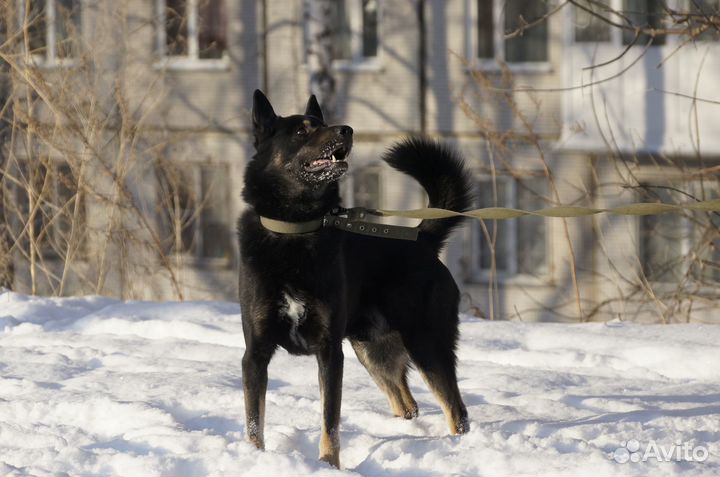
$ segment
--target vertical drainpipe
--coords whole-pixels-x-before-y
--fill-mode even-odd
[[[262,86],[262,91],[266,94],[271,94],[268,90],[269,85],[268,72],[268,12],[267,14],[268,4],[267,0],[261,0],[261,30],[262,28],[261,37],[261,51],[260,55],[261,59],[261,75],[262,77],[260,82]]]
[[[426,104],[427,82],[427,73],[426,68],[427,58],[426,43],[427,37],[425,15],[425,0],[417,0],[417,12],[419,39],[419,55],[418,59],[419,63],[419,98],[420,132],[424,136],[427,131]]]

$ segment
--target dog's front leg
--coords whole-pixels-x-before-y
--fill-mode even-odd
[[[339,434],[341,407],[343,365],[344,357],[341,342],[337,342],[329,345],[321,350],[317,355],[319,370],[319,377],[322,413],[321,433],[319,449],[319,458],[338,468],[340,467],[339,454],[340,449]]]
[[[246,438],[259,449],[264,449],[264,432],[265,400],[268,378],[267,370],[272,354],[263,352],[252,347],[248,347],[245,352],[242,361],[244,395],[246,418]]]

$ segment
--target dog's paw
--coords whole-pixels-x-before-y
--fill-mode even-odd
[[[264,450],[265,449],[264,440],[263,438],[257,435],[248,435],[247,437],[247,441],[252,444],[258,449],[260,450]]]
[[[340,469],[339,453],[335,452],[336,453],[331,453],[323,455],[322,454],[319,458],[320,460],[326,462],[332,466],[338,469]]]
[[[466,416],[464,417],[463,417],[456,423],[455,428],[455,434],[458,435],[467,433],[470,429],[470,425],[469,420]]]
[[[410,420],[416,417],[418,417],[419,413],[417,405],[413,407],[405,410],[403,415],[404,419]]]

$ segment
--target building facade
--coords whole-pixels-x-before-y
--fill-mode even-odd
[[[552,1],[494,0],[340,0],[335,3],[337,119],[356,130],[350,172],[342,184],[346,205],[390,208],[424,207],[426,196],[416,184],[386,167],[380,157],[389,144],[409,134],[424,134],[451,143],[462,151],[475,180],[478,207],[502,206],[533,210],[560,204],[602,207],[643,200],[681,201],[716,197],[718,153],[713,86],[720,69],[717,34],[709,30],[690,40],[682,35],[643,36],[598,20],[591,12]],[[72,273],[49,253],[37,252],[45,277],[32,276],[28,255],[15,251],[15,284],[18,291],[58,292],[58,279],[68,277],[62,293],[104,293],[136,298],[235,299],[237,252],[234,223],[244,207],[241,197],[243,170],[253,153],[249,118],[253,91],[262,88],[280,116],[301,112],[310,92],[311,16],[306,0],[126,0],[50,0],[18,3],[19,23],[38,12],[30,55],[44,78],[62,77],[68,88],[85,87],[105,104],[113,119],[99,132],[110,164],[132,163],[121,175],[138,211],[120,209],[115,220],[101,201],[69,192],[82,176],[101,183],[102,171],[59,165],[51,200],[85,217],[87,236]],[[620,319],[654,321],[713,320],[720,269],[720,236],[711,216],[678,215],[642,218],[601,216],[581,219],[524,218],[494,223],[468,223],[456,233],[442,256],[463,291],[463,310],[485,317],[568,321]],[[610,0],[609,6],[631,14],[636,25],[658,28],[661,5],[711,16],[719,6],[712,2]],[[150,248],[119,239],[108,246],[112,220],[138,224]],[[73,65],[92,50],[93,84],[83,84]],[[46,227],[61,240],[74,233],[59,220]],[[15,195],[27,216],[33,209],[30,197]],[[145,267],[143,273],[124,271],[128,258]],[[32,149],[15,147],[18,158]]]

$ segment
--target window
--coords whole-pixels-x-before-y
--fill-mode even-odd
[[[599,15],[607,18],[610,13],[606,10],[599,7],[597,3],[588,0],[580,1],[580,5],[586,9],[577,6],[573,6],[573,15],[575,38],[575,42],[608,42],[611,40],[610,31],[610,25],[596,16]]]
[[[720,281],[720,221],[713,214],[691,213],[669,213],[657,215],[640,217],[639,252],[643,272],[650,282],[678,283],[687,279],[698,281]],[[676,184],[644,185],[650,197],[644,197],[640,200],[653,202],[680,203],[692,200],[683,191],[696,197],[701,196],[700,183],[674,183]],[[707,199],[714,199],[720,197],[716,189],[706,185],[705,191]]]
[[[662,21],[665,14],[665,2],[662,0],[623,0],[623,13],[634,26],[638,26],[650,28],[663,28],[664,26]],[[627,45],[633,42],[635,38],[635,32],[628,30],[623,30],[623,44]],[[641,34],[637,39],[636,44],[641,45],[645,45],[650,41],[650,37],[645,34]],[[665,35],[659,35],[652,39],[652,45],[661,45],[665,44]]]
[[[337,65],[362,63],[377,58],[379,45],[379,0],[337,0],[331,3],[331,10],[330,14],[334,30],[333,49],[334,59]],[[305,5],[307,22],[314,22],[318,21],[313,13],[309,1]],[[305,34],[306,38],[306,44],[311,45],[311,34],[312,30],[306,22]]]
[[[689,0],[688,11],[694,16],[690,18],[689,27],[694,28],[704,27],[708,19],[720,15],[720,0]],[[694,38],[695,41],[716,41],[720,39],[720,35],[716,27],[711,26]]]
[[[546,0],[477,0],[473,12],[475,14],[474,57],[482,61],[498,60],[510,63],[542,63],[548,61],[548,25],[546,20],[525,29],[526,25],[542,18],[548,11],[548,5]]]
[[[28,34],[29,55],[41,62],[50,64],[63,62],[78,56],[81,27],[81,0],[19,0],[20,25]]]
[[[227,20],[225,0],[157,0],[159,13],[159,27],[157,31],[157,47],[160,56],[170,60],[175,63],[219,60],[224,57],[227,46]]]
[[[516,275],[541,276],[548,274],[546,219],[539,217],[523,217],[516,219],[492,221],[486,219],[487,236],[479,221],[473,224],[473,235],[472,258],[474,273],[479,279],[488,278],[492,274],[493,247],[489,244],[494,243],[495,270],[498,276],[508,278]],[[537,210],[546,206],[544,197],[546,190],[546,181],[544,177],[531,177],[523,179],[516,179],[509,176],[496,176],[494,190],[492,178],[483,178],[478,181],[478,207],[507,207],[528,210]]]
[[[351,173],[346,175],[342,185],[344,201],[344,207],[361,207],[373,209],[381,207],[381,177],[379,168],[370,166],[356,169]]]
[[[166,252],[177,254],[184,254],[200,259],[220,260],[229,261],[232,256],[231,211],[229,207],[230,196],[227,167],[223,165],[207,164],[180,167],[172,164],[162,163],[157,167],[158,183],[158,201],[162,227],[164,231]]]
[[[65,258],[69,251],[84,251],[84,235],[86,214],[84,200],[78,189],[78,181],[68,164],[25,163],[19,177],[21,185],[17,189],[17,207],[15,211],[17,228],[18,233],[23,233],[22,245],[28,251],[30,236],[39,254],[45,258]],[[75,201],[79,201],[76,215]],[[74,227],[76,236],[71,237]]]

